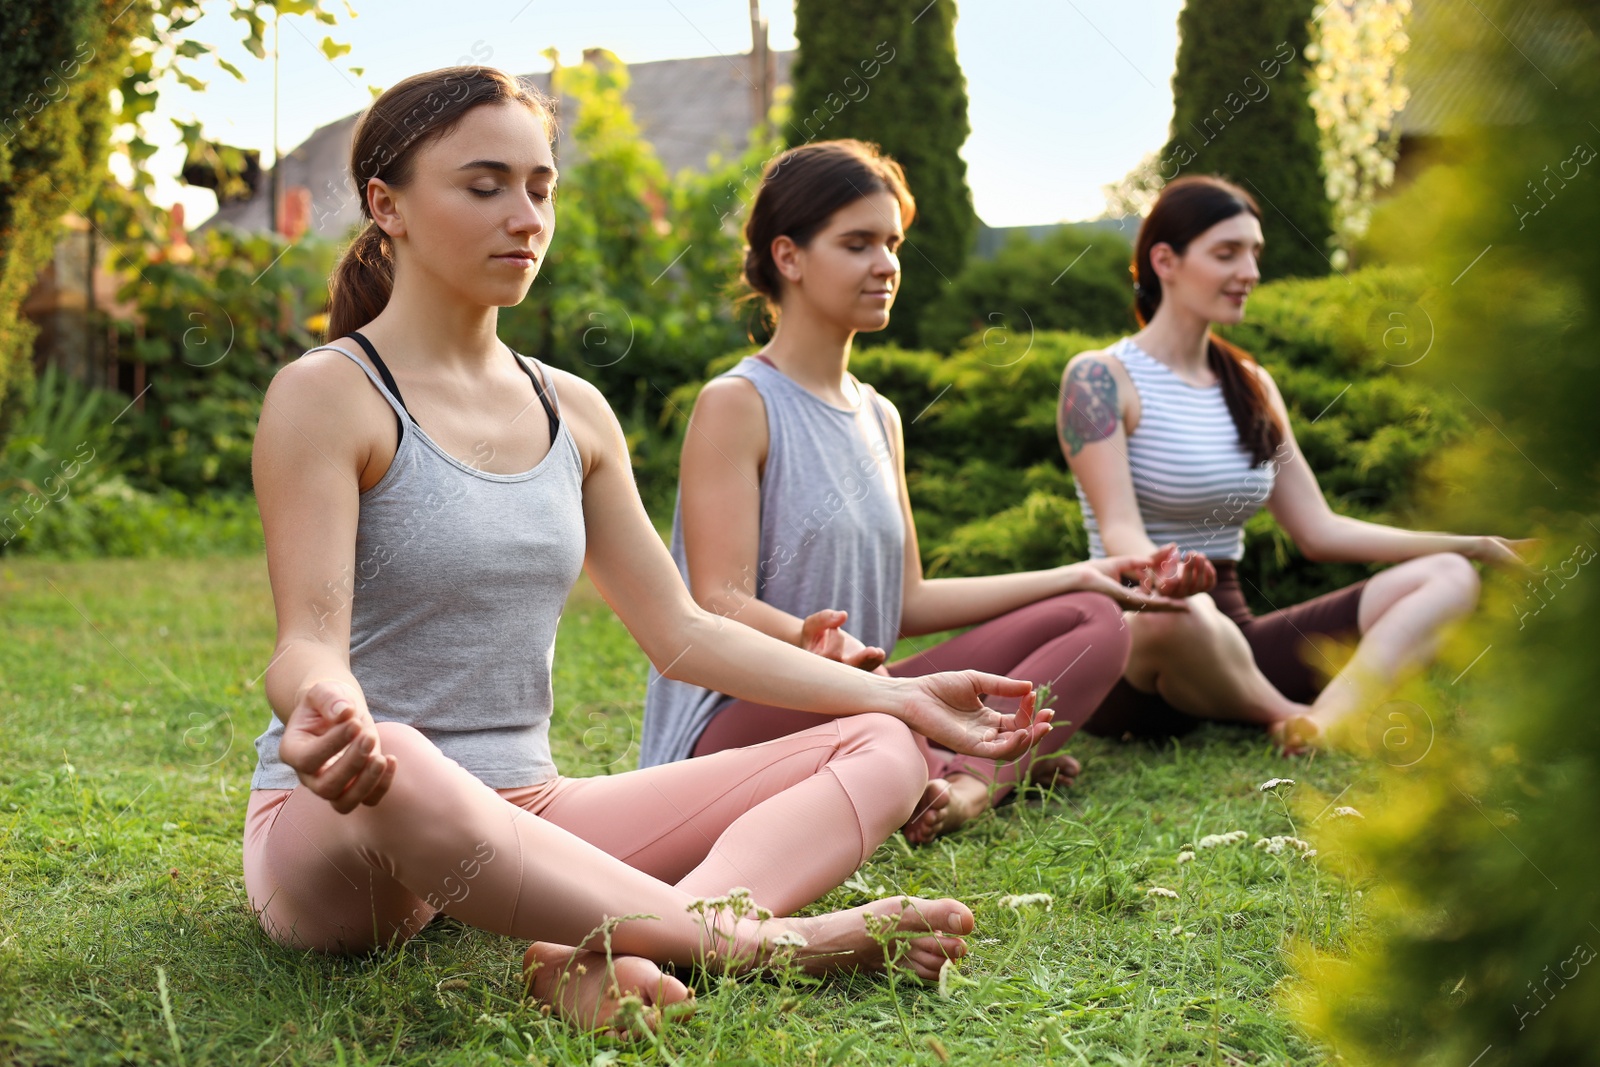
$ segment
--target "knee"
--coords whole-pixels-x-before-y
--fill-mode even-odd
[[[1200,595],[1188,599],[1189,610],[1167,612],[1141,611],[1132,617],[1131,627],[1135,630],[1141,648],[1169,650],[1182,647],[1190,647],[1198,640],[1204,640],[1212,635],[1221,616],[1208,597]]]
[[[1472,611],[1476,606],[1480,592],[1481,582],[1478,572],[1470,561],[1457,553],[1442,553],[1426,557],[1419,561],[1427,566],[1427,583],[1438,590],[1443,597],[1462,614]]]
[[[889,715],[876,713],[850,715],[837,720],[841,731],[841,752],[863,753],[872,759],[875,778],[896,796],[906,798],[907,818],[921,796],[928,781],[928,766],[915,733],[901,721]]]
[[[378,735],[380,749],[386,754],[395,755],[403,759],[408,755],[414,757],[440,754],[438,748],[417,729],[404,723],[385,721],[380,721],[375,724]]]

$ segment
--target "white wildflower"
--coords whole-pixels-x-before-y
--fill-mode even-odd
[[[1334,809],[1332,813],[1332,818],[1344,818],[1351,817],[1361,819],[1365,818],[1357,809],[1347,806],[1342,806]]]
[[[1195,860],[1195,854],[1193,851],[1185,850],[1178,854],[1176,862],[1181,865]]]
[[[1147,897],[1158,897],[1172,899],[1178,899],[1179,895],[1176,891],[1166,888],[1157,886],[1153,886],[1146,889]]]
[[[1308,842],[1293,836],[1274,836],[1270,838],[1261,838],[1253,845],[1257,849],[1261,849],[1271,854],[1278,854],[1290,849],[1307,856],[1315,855],[1315,850],[1311,848]]]
[[[938,994],[941,998],[948,999],[951,994],[951,975],[955,973],[955,965],[952,959],[946,958],[940,966],[938,978]]]
[[[1263,792],[1271,792],[1282,786],[1293,786],[1296,782],[1292,779],[1274,777],[1258,786],[1258,791]]]
[[[771,943],[773,948],[805,948],[808,943],[806,939],[795,931],[789,930],[781,933],[774,937]]]
[[[1028,894],[1007,895],[1000,898],[998,902],[1002,907],[1009,907],[1015,909],[1035,905],[1042,905],[1046,911],[1051,910],[1053,906],[1053,896],[1048,893],[1034,893]]]
[[[1206,835],[1199,840],[1197,848],[1206,849],[1235,843],[1245,840],[1249,835],[1241,829],[1223,834]]]

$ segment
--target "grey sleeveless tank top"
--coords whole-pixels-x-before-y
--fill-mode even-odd
[[[868,645],[892,649],[898,636],[902,608],[905,531],[900,505],[897,467],[883,405],[890,403],[862,384],[862,401],[856,409],[841,409],[826,403],[768,364],[750,356],[726,373],[752,382],[765,404],[769,446],[760,487],[760,545],[754,581],[757,599],[800,617],[825,609],[843,609],[850,614],[845,629]],[[639,765],[646,767],[687,758],[712,716],[733,697],[663,677],[652,668],[646,696]],[[671,552],[686,583],[690,581],[681,529],[681,491],[675,513]]]
[[[585,553],[581,460],[566,420],[562,418],[548,454],[529,471],[501,475],[478,470],[446,452],[413,422],[403,404],[363,362],[342,348],[334,348],[359,365],[393,408],[402,428],[395,458],[380,482],[361,493],[354,570],[341,587],[324,590],[328,611],[348,597],[351,607],[350,663],[375,720],[407,723],[422,732],[448,756],[494,789],[538,784],[557,775],[547,739],[553,703],[551,667],[557,624],[568,593],[580,573]],[[284,724],[275,716],[256,742],[258,761],[251,788],[293,788],[298,778],[277,756]]]

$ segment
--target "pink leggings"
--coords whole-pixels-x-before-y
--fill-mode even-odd
[[[991,784],[995,803],[1008,794],[1033,759],[1055,753],[1084,724],[1124,673],[1131,646],[1131,633],[1112,599],[1097,593],[1069,593],[1042,600],[989,620],[958,636],[887,666],[892,676],[907,677],[969,669],[1050,685],[1055,716],[1053,729],[1033,753],[1007,763],[955,754],[919,738],[931,778],[964,772]],[[693,753],[697,757],[780,737],[815,725],[817,714],[735,700],[718,711],[699,738]],[[990,706],[1003,708],[1016,702],[991,698]]]
[[[661,921],[625,923],[612,938],[618,953],[691,963],[705,933],[700,920],[685,910],[690,901],[742,886],[774,914],[787,915],[837,886],[911,815],[926,783],[926,767],[910,729],[888,715],[864,714],[823,721],[784,739],[699,759],[611,776],[555,779],[538,785],[494,791],[448,757],[416,730],[397,723],[379,723],[382,749],[400,760],[393,784],[380,803],[342,815],[306,788],[252,791],[246,816],[243,863],[247,895],[266,933],[284,945],[334,952],[358,952],[412,936],[441,911],[479,928],[522,939],[582,945],[604,918],[649,912]]]

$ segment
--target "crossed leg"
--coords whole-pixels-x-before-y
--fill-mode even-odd
[[[881,901],[854,912],[765,922],[728,912],[699,918],[689,910],[697,896],[721,895],[747,877],[755,901],[776,913],[796,908],[837,884],[910,813],[925,779],[925,767],[905,726],[884,716],[860,716],[711,762],[700,761],[547,790],[548,820],[515,805],[446,757],[414,728],[379,723],[382,748],[400,759],[394,784],[380,803],[342,815],[306,788],[252,793],[243,858],[247,892],[265,930],[282,944],[335,952],[357,952],[410,937],[441,910],[474,926],[515,937],[593,950],[601,923],[637,913],[655,917],[620,922],[609,938],[617,955],[651,961],[648,973],[630,963],[630,992],[671,999],[684,993],[658,977],[654,964],[704,962],[714,946],[728,969],[761,965],[784,932],[804,940],[796,961],[811,970],[882,964],[882,951],[868,934],[865,912],[893,918],[905,930],[930,934],[912,940],[906,962],[923,977],[938,975],[935,960],[965,951],[958,935],[971,930],[971,913],[957,901]],[[608,980],[562,1007],[587,1024],[604,1023],[622,990]],[[625,862],[557,823],[563,818],[679,882],[675,885]]]
[[[1172,708],[1198,718],[1250,723],[1269,728],[1291,752],[1314,746],[1332,727],[1436,653],[1442,628],[1470,613],[1476,605],[1480,582],[1471,564],[1459,555],[1448,553],[1421,557],[1393,566],[1368,579],[1361,591],[1358,609],[1359,642],[1350,661],[1318,692],[1314,687],[1285,693],[1258,665],[1261,643],[1291,641],[1301,653],[1310,635],[1295,628],[1293,608],[1253,620],[1250,638],[1204,594],[1192,597],[1189,613],[1129,615],[1134,644],[1125,678],[1136,691],[1158,694]],[[1265,638],[1263,626],[1278,632]]]

